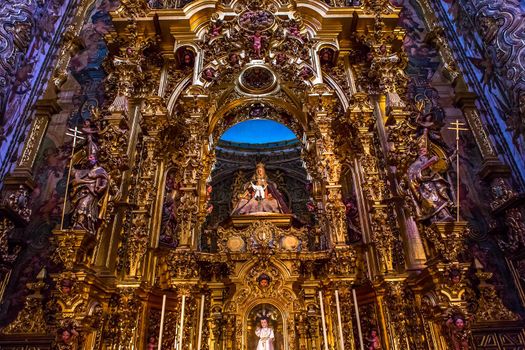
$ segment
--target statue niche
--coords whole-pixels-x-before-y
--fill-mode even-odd
[[[362,237],[361,223],[360,223],[358,206],[357,201],[357,197],[351,170],[349,167],[344,167],[342,172],[341,181],[343,197],[343,203],[345,206],[345,218],[347,230],[346,244],[352,244],[361,241]]]
[[[170,247],[178,247],[178,242],[177,229],[178,223],[176,217],[177,205],[179,198],[179,184],[176,180],[175,171],[171,170],[167,173],[164,192],[164,198],[162,210],[161,229],[159,241],[162,245]]]
[[[250,312],[247,318],[247,328],[248,350],[283,350],[283,322],[280,311],[272,305],[267,303],[263,303],[254,307]]]
[[[244,184],[241,192],[234,196],[234,202],[232,216],[245,215],[258,215],[262,214],[266,215],[270,213],[283,214],[289,214],[290,210],[286,204],[282,194],[278,191],[276,184],[268,179],[266,173],[264,164],[260,163],[256,167],[255,172],[250,181]]]

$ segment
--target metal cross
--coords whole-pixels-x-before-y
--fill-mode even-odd
[[[457,174],[456,179],[456,201],[457,205],[456,216],[456,221],[459,222],[460,220],[460,172],[459,167],[460,163],[459,150],[459,135],[460,131],[466,131],[470,129],[464,128],[465,124],[466,123],[460,122],[457,118],[456,121],[449,124],[453,127],[448,127],[448,129],[456,132],[456,170]]]
[[[65,190],[63,207],[62,214],[60,229],[63,230],[63,227],[66,207],[70,178],[71,174],[72,164],[74,154],[76,145],[78,140],[84,140],[85,138],[81,136],[83,132],[81,132],[76,125],[74,128],[68,128],[69,132],[65,131],[67,136],[73,137],[73,141],[68,171],[66,186]]]
[[[85,138],[80,135],[83,135],[81,131],[79,130],[77,126],[73,127],[75,128],[68,128],[69,132],[66,132],[66,135],[69,136],[73,137],[73,151],[76,145],[77,139],[84,140]],[[72,153],[73,155],[73,152]]]

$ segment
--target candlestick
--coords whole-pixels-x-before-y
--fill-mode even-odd
[[[185,306],[186,296],[182,294],[181,316],[180,320],[179,339],[177,346],[178,349],[182,349],[182,343],[184,324],[184,320]]]
[[[336,305],[338,321],[338,328],[339,332],[340,344],[341,350],[344,350],[344,340],[342,326],[341,313],[340,308],[340,304],[338,290],[335,291]]]
[[[165,314],[166,300],[166,296],[164,293],[163,297],[162,302],[161,316],[159,333],[158,342],[158,350],[161,350],[162,341],[163,331],[164,322]]]
[[[356,294],[355,289],[352,289],[353,299],[356,313],[356,317],[358,332],[360,343],[360,349],[363,350],[364,350],[364,348],[363,337],[361,328],[359,312]]]
[[[325,350],[329,350],[328,348],[327,337],[326,324],[325,320],[324,307],[322,293],[322,291],[319,291],[319,295],[322,323],[323,336],[324,344],[324,348]]]
[[[200,317],[199,322],[198,337],[197,350],[200,350],[201,348],[202,330],[203,326],[204,308],[205,300],[205,296],[204,293],[201,297]]]

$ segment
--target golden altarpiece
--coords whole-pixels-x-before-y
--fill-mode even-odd
[[[53,258],[62,270],[54,272],[42,271],[18,317],[1,332],[7,348],[17,349],[28,342],[43,349],[50,334],[59,349],[170,349],[252,350],[375,349],[473,349],[472,337],[509,339],[509,349],[523,348],[523,330],[518,317],[503,305],[481,264],[475,264],[480,293],[475,295],[465,277],[473,262],[463,258],[464,241],[469,229],[456,205],[456,188],[441,175],[456,164],[425,127],[412,123],[421,106],[405,99],[407,58],[401,47],[404,31],[397,26],[399,9],[382,0],[366,0],[353,6],[330,7],[319,1],[260,0],[194,1],[179,9],[138,0],[125,0],[110,14],[115,30],[105,35],[112,58],[106,61],[110,105],[91,109],[91,121],[100,127],[94,136],[88,126],[70,131],[74,142],[63,222],[52,231],[56,248]],[[300,158],[310,179],[310,224],[301,221],[292,207],[285,210],[233,211],[214,226],[209,224],[210,193],[220,136],[230,126],[253,117],[262,108],[266,117],[288,126],[299,139]],[[465,89],[462,110],[487,161],[495,160],[493,149]],[[348,221],[348,203],[344,201],[349,190],[354,191],[358,240],[348,238],[357,228]],[[273,329],[272,343],[255,332],[265,318]],[[443,60],[454,60],[445,42],[440,50]],[[264,168],[264,164],[253,161],[253,169]],[[169,244],[162,244],[162,234],[169,236]],[[52,296],[43,306],[44,291]],[[28,157],[35,152],[27,141]],[[167,198],[171,212],[165,217]],[[214,244],[206,244],[211,231]],[[263,197],[253,197],[257,206]]]

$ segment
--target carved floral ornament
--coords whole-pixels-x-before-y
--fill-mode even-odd
[[[244,252],[248,251],[256,255],[259,251],[270,252],[274,252],[279,251],[286,252],[297,252],[302,250],[306,251],[306,247],[302,245],[306,237],[306,229],[296,229],[292,228],[287,230],[280,228],[269,222],[260,221],[252,224],[248,229],[238,230],[231,228],[227,229],[221,228],[218,229],[219,241],[219,250],[225,252]]]
[[[227,304],[226,308],[227,312],[237,313],[248,310],[262,300],[271,302],[277,306],[282,310],[291,310],[295,308],[300,308],[299,301],[286,282],[285,277],[288,274],[283,270],[284,266],[279,266],[271,262],[268,265],[262,266],[258,263],[248,262],[247,265],[252,265],[244,276],[242,287],[238,290],[232,298],[231,303]],[[271,283],[268,287],[260,284],[260,276],[266,276]],[[242,309],[238,308],[242,305]],[[241,269],[244,270],[246,266]]]

